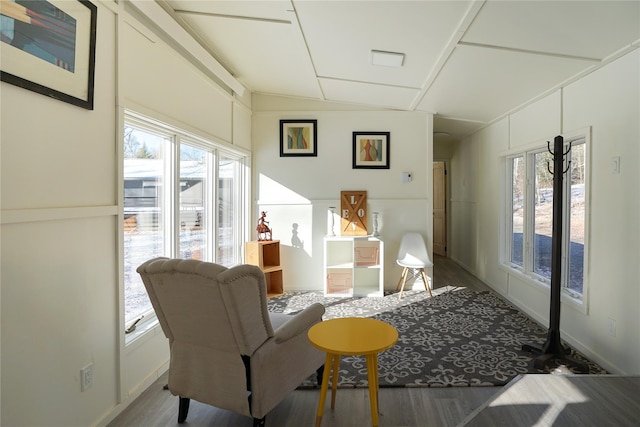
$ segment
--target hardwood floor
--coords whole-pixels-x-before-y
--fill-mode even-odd
[[[640,425],[640,376],[596,375],[565,374],[553,375],[538,374],[519,376],[502,388],[502,392],[497,394],[470,415],[465,422],[465,427],[510,426],[569,426],[592,427],[610,426],[623,427],[636,427]]]
[[[455,426],[469,414],[502,389],[501,387],[453,387],[449,388],[381,388],[379,394],[380,414],[379,421],[380,426],[423,426],[442,427]],[[162,388],[167,381],[166,373],[110,423],[107,427],[177,426],[178,398]],[[266,421],[267,427],[301,427],[314,425],[319,395],[318,390],[297,390],[292,393],[267,415]],[[338,389],[335,410],[325,409],[322,427],[356,427],[370,425],[371,421],[368,393],[367,389]],[[489,290],[486,285],[448,259],[436,256],[433,281],[434,295],[452,287],[465,287],[480,290]],[[192,401],[187,420],[189,426],[203,426],[252,427],[252,420],[248,417]]]
[[[433,279],[434,285],[434,289],[437,290],[449,287],[464,287],[480,291],[491,290],[488,286],[477,278],[465,270],[449,258],[435,255],[433,260],[434,264]]]

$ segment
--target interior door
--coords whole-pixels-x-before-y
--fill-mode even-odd
[[[447,234],[446,229],[446,166],[444,161],[438,161],[433,163],[433,250],[436,255],[446,256],[446,251],[447,245],[446,238]]]

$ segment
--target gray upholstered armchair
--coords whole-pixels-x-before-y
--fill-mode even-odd
[[[317,371],[320,376],[325,354],[312,347],[307,337],[307,330],[321,319],[325,309],[321,304],[314,304],[294,316],[267,312],[265,276],[257,266],[244,265],[228,268],[216,264],[193,260],[157,258],[146,262],[137,269],[143,280],[162,328],[169,341],[170,349],[170,363],[168,387],[171,393],[180,397],[178,423],[186,421],[190,399],[253,417],[255,425],[264,425],[266,414],[307,378]]]

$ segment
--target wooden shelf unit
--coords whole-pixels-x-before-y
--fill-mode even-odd
[[[280,244],[277,239],[272,241],[251,241],[245,243],[245,263],[258,266],[264,272],[268,298],[282,294],[284,293],[283,282],[282,268],[280,264]]]
[[[384,293],[384,242],[378,238],[370,236],[338,236],[324,238],[324,295],[329,296],[371,296],[382,297]]]

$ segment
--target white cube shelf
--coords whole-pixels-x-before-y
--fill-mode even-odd
[[[370,296],[381,297],[384,293],[384,245],[381,239],[369,236],[338,236],[324,238],[324,296]]]

